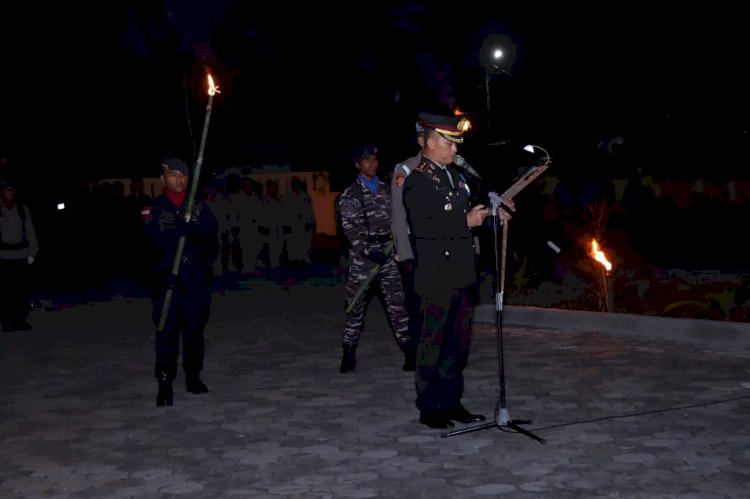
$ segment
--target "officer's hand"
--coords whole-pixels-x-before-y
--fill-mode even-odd
[[[491,212],[490,208],[488,208],[481,204],[479,204],[472,208],[467,214],[467,225],[471,228],[480,226]]]
[[[367,253],[366,257],[371,261],[381,266],[385,265],[387,262],[389,257],[381,250],[372,250]]]
[[[176,276],[172,273],[170,272],[164,276],[164,284],[166,288],[171,288],[173,289],[178,286],[178,276]]]
[[[511,219],[512,215],[502,207],[498,207],[498,215],[499,219],[503,221],[507,221]]]

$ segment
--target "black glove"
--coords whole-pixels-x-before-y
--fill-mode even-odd
[[[197,217],[193,216],[190,221],[186,222],[182,216],[177,217],[177,228],[179,236],[184,236],[188,238],[195,237],[200,235],[200,225]]]
[[[387,262],[389,257],[381,250],[373,250],[368,252],[366,256],[371,261],[381,266],[385,265]]]

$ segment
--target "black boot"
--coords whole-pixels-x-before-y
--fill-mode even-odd
[[[403,371],[416,371],[416,351],[412,348],[405,348],[404,351],[404,363],[402,367]]]
[[[156,406],[159,407],[166,405],[171,406],[173,405],[173,395],[172,380],[167,373],[157,373],[158,387],[158,392],[156,400]]]
[[[198,374],[186,374],[186,391],[195,394],[208,393],[208,387],[203,383]]]
[[[354,371],[356,364],[356,358],[355,356],[356,346],[354,345],[343,344],[343,355],[340,367],[340,372],[345,373],[349,371]]]

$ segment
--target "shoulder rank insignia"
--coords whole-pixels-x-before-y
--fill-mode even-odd
[[[424,172],[422,173],[431,171],[432,168],[429,162],[423,161],[422,161],[415,167],[415,171]]]

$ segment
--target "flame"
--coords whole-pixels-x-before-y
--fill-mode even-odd
[[[606,257],[603,251],[600,250],[597,241],[594,239],[592,239],[592,254],[593,258],[602,264],[608,272],[612,269],[612,265],[610,261]]]
[[[210,74],[207,75],[209,85],[208,92],[208,96],[213,96],[217,93],[221,93],[219,89],[219,86],[214,84],[214,80]]]
[[[459,122],[457,126],[459,131],[463,133],[467,132],[472,126],[470,121],[468,118],[461,110],[457,105],[454,110],[454,116],[460,116],[463,118]]]

